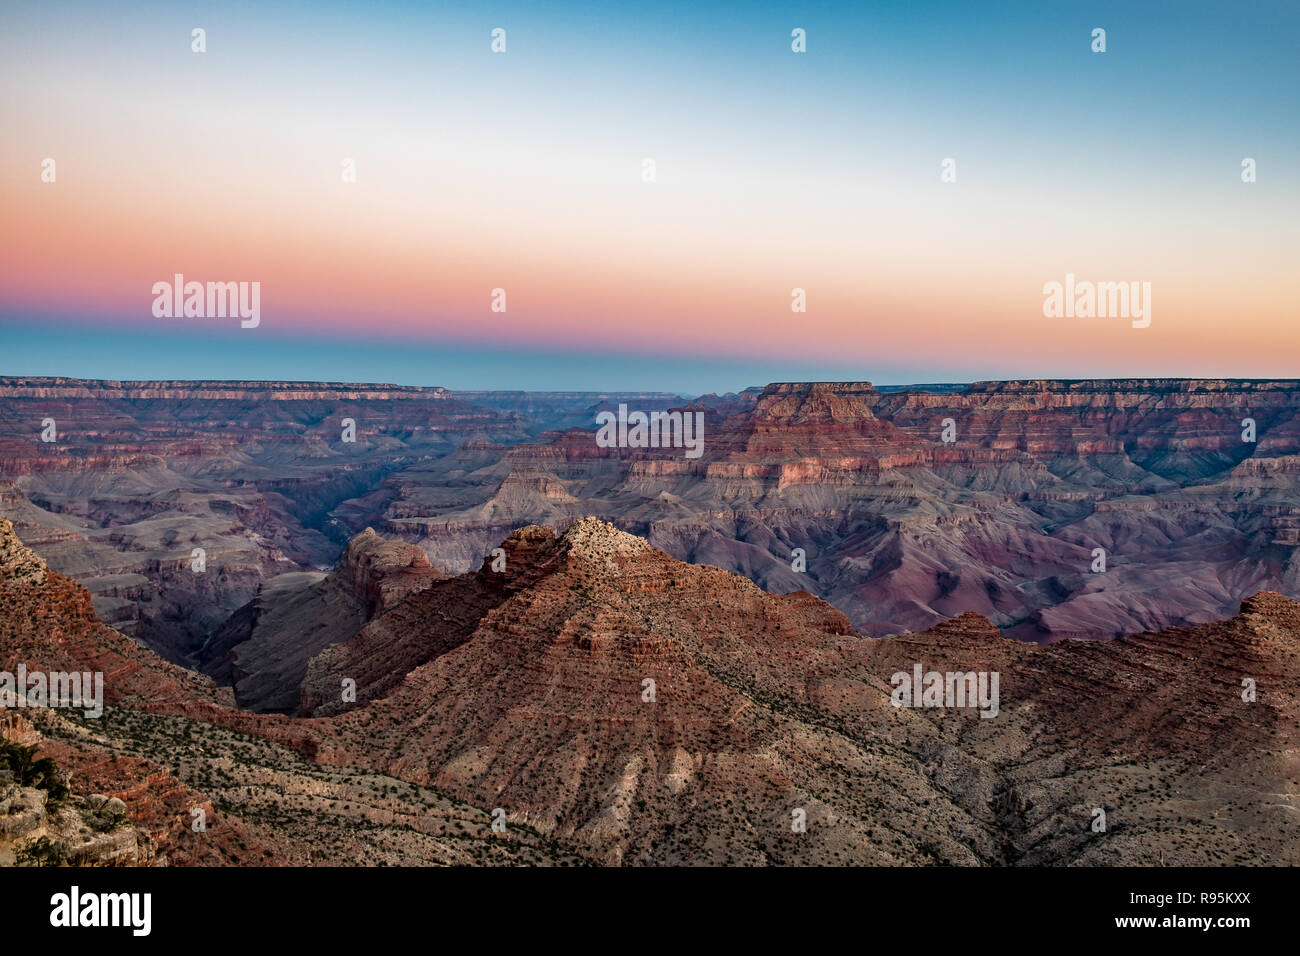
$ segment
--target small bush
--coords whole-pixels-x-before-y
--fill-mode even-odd
[[[68,850],[66,844],[59,842],[53,842],[43,836],[15,848],[15,863],[19,866],[54,867],[66,864],[68,860]]]
[[[47,808],[57,810],[67,799],[68,791],[59,768],[50,757],[35,759],[36,745],[25,746],[0,739],[0,768],[11,771],[15,785],[38,788],[47,791]]]

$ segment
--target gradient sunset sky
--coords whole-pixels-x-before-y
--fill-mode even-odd
[[[397,382],[458,388],[730,390],[777,380],[864,379],[882,383],[1135,376],[1300,377],[1300,4],[1092,3],[324,3],[118,4],[5,1],[0,12],[0,374]],[[188,280],[260,281],[262,325],[242,330],[237,319],[154,318],[152,285],[179,272]],[[1150,281],[1153,322],[1043,317],[1043,284],[1065,278]],[[792,288],[807,290],[807,314],[791,313]],[[191,53],[192,28],[206,29],[207,53]],[[1256,159],[1258,182],[1241,182],[1242,158]],[[507,313],[489,311],[494,288],[507,290]],[[1092,28],[1106,29],[1107,53],[1091,52]],[[491,30],[506,29],[507,53],[491,52]],[[807,31],[807,53],[791,52],[793,28]],[[940,182],[940,163],[956,160],[957,182]],[[56,159],[57,182],[41,182],[44,158]],[[341,182],[343,159],[355,159],[357,182]],[[657,182],[642,182],[643,160],[654,160]]]

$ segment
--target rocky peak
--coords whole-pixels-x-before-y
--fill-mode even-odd
[[[1241,614],[1255,621],[1283,627],[1292,632],[1300,630],[1300,603],[1274,591],[1264,590],[1243,601],[1241,605]]]
[[[585,517],[574,521],[559,538],[559,545],[572,555],[591,560],[605,560],[612,557],[630,559],[657,553],[642,538],[620,530],[613,525],[596,517]]]
[[[1002,637],[1000,630],[986,617],[978,612],[966,611],[948,620],[941,622],[929,629],[929,633],[940,635],[958,637]]]
[[[369,615],[381,614],[397,600],[416,590],[422,589],[443,576],[437,569],[433,568],[425,552],[417,546],[404,541],[383,539],[372,528],[368,527],[351,539],[340,561],[336,572],[341,582],[366,603]]]
[[[38,586],[46,581],[47,567],[44,561],[22,543],[18,537],[11,522],[7,518],[0,517],[0,586]]]
[[[621,575],[636,567],[648,573],[667,559],[643,539],[618,529],[611,524],[594,517],[576,519],[561,535],[545,525],[531,525],[513,531],[501,544],[506,559],[505,574],[497,573],[491,569],[493,557],[486,557],[478,574],[482,582],[493,591],[515,592],[530,587],[540,579],[558,571],[579,567],[598,572],[602,576],[610,574]]]

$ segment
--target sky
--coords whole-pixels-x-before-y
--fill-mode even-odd
[[[471,389],[652,389],[694,394],[789,380],[867,380],[888,384],[1034,377],[1300,377],[1300,4],[1290,3],[463,3],[6,3],[0,22],[0,374],[397,382]],[[155,316],[155,284],[184,281],[260,283],[259,324],[243,329],[237,317]],[[1044,285],[1076,281],[1150,283],[1150,319],[1044,315]],[[1105,29],[1106,52],[1093,52],[1093,29]],[[1255,160],[1255,182],[1242,182],[1243,159]],[[193,52],[193,29],[205,30],[206,52]],[[796,27],[806,35],[806,53],[791,50]],[[492,51],[495,29],[504,30],[505,52]]]

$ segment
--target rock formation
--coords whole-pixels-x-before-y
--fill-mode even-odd
[[[371,521],[380,532],[417,542],[449,569],[466,570],[514,525],[533,521],[561,530],[579,515],[597,514],[679,558],[733,569],[772,591],[809,590],[841,608],[862,632],[877,635],[924,628],[966,610],[977,610],[1018,638],[1046,643],[1066,637],[1111,638],[1137,630],[1210,621],[1231,614],[1243,599],[1264,588],[1300,595],[1300,382],[1119,380],[976,383],[961,389],[879,391],[867,383],[776,383],[706,428],[704,455],[692,461],[675,449],[597,448],[593,423],[533,443],[474,446],[385,478],[386,515]],[[1244,441],[1250,418],[1256,441]],[[1096,571],[1099,548],[1106,571]]]
[[[198,655],[203,671],[224,684],[232,684],[239,707],[254,711],[296,712],[301,684],[309,660],[331,645],[347,640],[371,619],[392,609],[409,595],[430,586],[441,577],[422,550],[405,542],[382,540],[369,527],[351,540],[336,570],[326,574],[290,573],[269,580],[255,599],[228,619]]]

